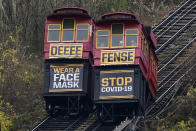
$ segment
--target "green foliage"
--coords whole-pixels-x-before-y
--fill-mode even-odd
[[[187,96],[180,96],[178,97],[176,102],[174,104],[173,102],[173,107],[170,108],[166,118],[162,118],[156,117],[156,121],[151,121],[146,129],[152,129],[160,131],[172,130],[173,131],[195,131],[196,129],[196,98],[196,88],[195,88],[190,84],[189,83],[188,91],[186,95]]]
[[[78,6],[87,9],[90,15],[96,20],[103,14],[118,11],[133,12],[141,22],[147,25],[152,25],[169,12],[173,8],[180,3],[181,0],[172,1],[166,0],[93,0],[22,0],[2,0],[0,4],[0,33],[1,37],[0,42],[0,94],[2,97],[0,102],[8,103],[9,107],[5,104],[0,104],[0,121],[3,126],[1,130],[28,130],[32,127],[34,123],[39,122],[46,114],[44,107],[44,101],[42,97],[43,77],[43,62],[42,58],[44,35],[44,19],[50,14],[54,8],[59,8],[63,6]],[[179,108],[184,112],[181,112],[182,116],[171,114],[171,119],[159,119],[159,126],[155,129],[164,130],[174,125],[173,129],[186,129],[191,130],[190,126],[195,126],[195,118],[188,115],[196,116],[194,113],[196,107],[192,105],[192,108],[183,107]],[[190,90],[187,95],[191,98],[195,98],[195,90]],[[182,97],[183,104],[187,104]],[[172,118],[175,122],[170,122]],[[183,117],[187,115],[188,118]]]
[[[10,130],[10,129],[12,125],[12,123],[9,119],[5,114],[4,112],[0,111],[0,118],[1,130],[4,131]]]
[[[1,123],[6,126],[2,126],[6,129],[21,130],[26,130],[32,128],[33,124],[41,120],[46,114],[44,108],[42,95],[43,79],[43,71],[42,67],[43,63],[42,59],[38,59],[38,56],[32,53],[27,53],[29,46],[23,46],[20,42],[11,32],[8,38],[5,42],[0,43],[0,55],[3,57],[0,57],[0,73],[1,71],[0,78],[0,86],[1,84],[0,93],[4,101],[8,102],[13,109],[15,113],[10,116],[7,112],[1,110],[0,115]],[[7,106],[3,105],[1,106],[5,108]]]
[[[192,85],[191,87],[190,85],[189,90],[187,93],[187,97],[191,99],[195,99],[196,97],[196,87],[195,89]]]
[[[13,106],[9,104],[11,103],[9,103],[4,101],[0,95],[0,123],[1,127],[0,125],[1,129],[0,130],[3,131],[7,131],[12,129],[13,125],[13,121],[15,118],[15,113],[13,109]]]

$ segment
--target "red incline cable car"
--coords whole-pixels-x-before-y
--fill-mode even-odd
[[[93,76],[92,84],[94,88],[93,95],[93,99],[96,104],[97,110],[98,115],[101,120],[114,120],[115,117],[124,116],[131,116],[134,114],[140,115],[146,108],[150,102],[156,98],[157,82],[157,58],[155,54],[155,50],[157,46],[157,42],[151,28],[146,28],[136,19],[135,15],[131,13],[120,12],[116,12],[103,15],[99,21],[95,25],[94,39],[93,46],[93,69],[92,78]]]
[[[88,15],[87,11],[81,8],[73,7],[57,8],[52,14],[47,17],[45,24],[45,39],[44,44],[45,66],[45,86],[44,97],[46,101],[46,108],[52,115],[56,109],[60,109],[64,110],[68,114],[77,114],[87,106],[91,102],[87,95],[90,90],[89,86],[90,76],[89,69],[91,65],[90,62],[90,55],[92,47],[92,36],[93,22],[92,18]]]

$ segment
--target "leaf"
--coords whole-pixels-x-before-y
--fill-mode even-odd
[[[111,11],[114,12],[116,12],[116,10],[112,7]]]

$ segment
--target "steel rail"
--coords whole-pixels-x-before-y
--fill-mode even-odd
[[[121,124],[117,126],[113,131],[120,131],[124,129],[130,124],[132,124],[133,120],[134,122],[135,116],[133,116],[132,119],[127,119],[124,121],[120,123]]]
[[[35,131],[46,121],[51,117],[49,116],[48,115],[45,119],[32,129],[31,131]]]
[[[178,73],[184,69],[182,68],[179,69],[179,70],[175,72],[175,74],[171,76],[169,80],[163,84],[162,86],[158,88],[157,92],[161,89],[169,82],[170,82],[170,79],[171,80],[176,76],[177,76]]]
[[[166,97],[168,98],[162,99],[163,100],[159,102],[152,107],[154,108],[149,108],[151,109],[147,111],[146,115],[147,117],[146,116],[147,119],[154,118],[161,109],[165,107],[163,106],[167,105],[165,104],[168,103],[169,99],[173,96],[171,95],[175,93],[173,93],[174,91],[175,90],[170,90],[170,92],[167,92],[167,96]]]
[[[189,5],[187,8],[187,10],[184,10],[179,14],[178,15],[184,14],[180,17],[177,17],[174,19],[168,22],[166,26],[159,31],[156,35],[157,37],[156,38],[157,40],[163,35],[170,29],[178,22],[184,18],[186,17],[186,15],[196,7],[196,4],[195,6]],[[174,23],[171,23],[173,24],[168,27],[167,25],[168,25],[172,22],[174,21]],[[191,4],[195,4],[196,2],[195,0],[194,3]],[[159,36],[158,34],[161,32],[161,33]],[[188,8],[191,7],[190,9]],[[184,13],[185,12],[187,13]]]
[[[189,57],[184,62],[179,65],[172,72],[170,72],[170,74],[163,79],[163,81],[166,79],[170,76],[170,79],[167,80],[162,86],[159,87],[157,91],[157,93],[160,89],[163,88],[164,85],[166,85],[174,77],[175,77],[177,73],[179,73],[181,70],[183,70],[183,67],[186,66],[184,63],[187,62],[187,60],[189,59]],[[192,57],[189,61],[192,61],[196,56]],[[181,65],[182,67],[179,70],[176,69],[179,68]],[[172,76],[170,76],[172,73],[174,73]],[[176,71],[175,74],[174,71]],[[196,51],[194,53],[196,52]],[[162,83],[162,82],[160,84]],[[183,65],[183,66],[182,65]],[[177,70],[177,71],[176,71]]]
[[[69,131],[69,130],[73,125],[74,127],[75,122],[76,123],[83,118],[85,117],[80,117],[77,119],[66,128],[65,131]]]
[[[168,40],[158,48],[155,52],[155,53],[159,53],[162,48],[166,45],[170,43],[168,42],[171,42],[173,40],[181,33],[193,22],[194,22],[194,21],[196,17],[193,18],[193,19],[188,22],[185,26],[178,31]]]
[[[154,31],[158,28],[164,23],[168,21],[167,20],[173,16],[179,12],[177,11],[179,11],[191,1],[192,0],[189,0],[182,5],[170,15],[165,19],[158,25],[154,28],[153,27],[153,31]]]
[[[185,18],[188,13],[196,7],[194,6],[190,5],[185,9],[187,10],[183,10],[180,14],[177,15],[181,17],[177,17],[168,22],[164,27],[155,34],[157,40],[163,35],[170,29],[175,25],[176,25],[176,23],[183,19],[184,18]],[[195,0],[193,4],[195,4],[196,2]],[[179,15],[184,14],[181,16]],[[171,23],[173,24],[169,25]],[[188,8],[191,7],[190,9]],[[173,23],[171,22],[175,22]]]
[[[181,76],[178,80],[173,83],[171,87],[166,90],[155,102],[157,103],[158,102],[163,98],[163,95],[164,97],[166,93],[171,90],[174,85],[178,82],[179,82],[179,80],[183,77]],[[184,75],[183,74],[183,76],[184,76]]]
[[[158,103],[161,100],[161,98],[163,98],[163,96],[165,96],[166,93],[171,90],[170,89],[172,89],[189,72],[196,66],[196,63],[191,68],[190,67],[188,71],[186,71],[186,73],[185,73],[177,81],[175,81],[175,83],[173,83],[173,85],[170,88],[168,88],[168,90],[165,91],[155,102],[155,104]],[[146,116],[153,108],[150,108],[150,110],[146,113]],[[157,112],[161,112],[158,109]],[[155,107],[155,105],[152,106]],[[154,114],[157,113],[155,112]],[[171,101],[171,99],[170,100]],[[167,104],[168,105],[168,104]],[[160,108],[159,108],[160,109]],[[162,109],[162,108],[161,108]],[[163,108],[164,109],[164,108]],[[162,110],[161,110],[162,111]]]
[[[188,73],[196,66],[196,62],[190,69],[189,67],[189,70],[184,73],[183,76],[182,76],[176,81],[179,81]],[[165,107],[169,105],[169,104],[168,102],[167,105],[163,108],[167,108]],[[193,57],[194,59],[196,56],[196,55]],[[174,94],[172,98],[176,95]],[[158,113],[158,115],[160,114],[162,113]],[[177,94],[178,89],[176,92]],[[164,110],[160,111],[163,112],[163,111]],[[170,100],[171,102],[171,99]]]
[[[139,116],[133,116],[132,119],[126,119],[125,121],[121,122],[121,124],[116,127],[113,131],[117,131],[128,130],[135,131],[136,126],[139,121],[141,117]]]
[[[164,109],[157,114],[157,116],[161,115],[164,111],[165,113],[166,108],[167,108],[167,109],[171,107],[173,105],[168,106],[170,105],[168,104],[164,107],[165,109]],[[184,88],[184,89],[180,94],[180,96],[185,92],[186,88]],[[172,102],[178,101],[175,99],[173,99],[174,97],[171,99],[176,100]],[[176,94],[178,90],[177,90],[175,94]],[[174,96],[175,96],[175,95],[174,94]],[[170,101],[170,103],[171,103],[171,102]],[[177,106],[177,108],[178,108],[178,107]]]
[[[107,130],[111,131],[114,130],[117,125],[118,124],[120,124],[116,122],[110,123],[105,123],[105,124],[99,121],[99,123],[97,123],[95,127],[94,126],[93,130],[90,131],[100,131],[105,130],[103,131]],[[88,128],[87,130],[89,130]]]
[[[164,78],[158,83],[158,87],[164,82],[162,81],[165,81],[173,72],[174,74],[174,70],[175,71],[184,63],[182,63],[179,65],[174,69]],[[159,90],[160,89],[158,89],[158,90]]]
[[[82,119],[84,120],[80,123],[82,124],[78,124],[80,125],[74,130],[76,131],[85,130],[89,130],[90,127],[91,129],[91,126],[95,125],[93,124],[97,122],[97,118],[96,117],[92,117],[88,116],[86,119]],[[98,122],[97,124],[99,124]],[[94,129],[94,128],[93,127],[93,129]]]
[[[169,101],[167,101],[167,103],[162,110],[157,113],[156,116],[158,116],[163,112],[165,111],[168,106],[171,102],[172,100],[173,102],[174,97],[176,94],[179,88],[180,87],[178,87],[175,92],[174,94],[173,92],[173,94]]]
[[[133,126],[130,130],[131,131],[135,131],[137,123],[139,122],[141,117],[139,116],[138,115],[136,121]]]
[[[180,71],[183,70],[184,68],[186,68],[187,65],[186,64],[189,64],[189,62],[191,62],[196,56],[189,56],[193,58],[190,58],[190,60],[189,60],[189,57],[182,63],[178,66],[170,74],[172,74],[175,70],[176,72],[172,76],[170,76],[170,78],[162,86],[158,88],[157,92],[165,86],[172,78],[175,77]],[[166,80],[169,76],[165,77]],[[177,68],[180,68],[180,69],[177,70]],[[189,60],[189,62],[188,63],[186,63]],[[181,69],[180,66],[182,66]],[[195,53],[196,51],[194,53]],[[176,71],[177,70],[177,71]]]
[[[176,89],[174,93],[170,92],[170,97],[166,99],[165,103],[168,103],[164,106],[163,104],[161,107],[165,106],[164,107],[164,108],[160,108],[157,110],[158,111],[152,114],[156,114],[158,112],[163,112],[164,109],[166,109],[166,108],[170,103],[173,99],[179,88],[177,89]],[[162,94],[155,102],[156,103],[160,102],[158,101],[160,100],[164,97],[162,96],[166,96],[164,95],[169,92],[171,88],[172,89],[174,86],[175,85],[179,82],[180,79],[181,80],[184,76],[186,74],[183,74],[178,80],[173,83],[173,85]],[[194,38],[176,55],[173,57],[176,57],[187,47],[191,44],[192,44],[192,42],[196,39]],[[137,119],[135,123],[131,129],[129,130],[131,131],[135,131],[136,126],[139,121],[140,117],[139,119]],[[183,70],[185,68],[183,68],[184,66],[181,68],[176,72],[175,73],[166,83],[179,73],[179,72]],[[182,64],[178,65],[169,75],[171,75],[176,69],[183,65],[183,63],[188,60],[188,57]],[[125,123],[128,125],[129,125],[134,121],[130,121],[130,123]],[[148,111],[147,114],[151,111],[152,111],[153,108],[150,108],[152,109]],[[119,129],[118,127],[116,130],[113,131],[115,131]],[[125,126],[123,125],[123,127],[127,127]],[[152,106],[154,107],[157,105]],[[160,89],[161,88],[157,89],[160,90]],[[162,109],[161,111],[159,110]],[[165,83],[164,85],[166,85]]]
[[[154,105],[149,109],[148,110],[145,114],[147,115],[153,108],[154,107],[156,106],[156,102],[157,103],[164,97],[167,92],[168,94],[168,90],[169,92],[173,87],[173,85],[174,87],[176,83],[177,84],[188,72],[192,70],[195,65],[196,67],[196,64],[195,64],[190,68],[189,69],[189,70],[184,73],[181,77],[172,84],[172,86],[169,86],[171,87],[167,89],[157,100],[153,103]]]
[[[156,114],[158,112],[159,115],[166,109],[173,99],[177,92],[179,88],[174,90],[173,89],[174,86],[189,72],[196,66],[196,64],[194,64],[189,70],[184,73],[182,73],[180,77],[176,80],[175,81],[162,95],[152,104],[152,106],[147,109],[145,114],[147,115],[151,115],[149,114],[152,110],[154,113],[152,114]],[[162,48],[166,45],[168,44],[173,40],[187,28],[195,19],[195,16],[193,19],[188,22],[185,26],[178,31],[168,40],[159,48],[156,51],[156,53],[159,53]],[[163,79],[159,84],[159,85],[164,81],[170,76],[172,75],[172,77],[177,76],[175,75],[180,75],[179,73],[181,73],[180,71],[184,70],[187,65],[185,66],[181,66],[189,59],[186,59],[182,64],[178,65],[177,66],[174,70]],[[170,60],[157,72],[159,73],[177,57],[195,40],[195,38],[194,38],[186,45]],[[185,3],[173,13],[159,24],[159,25],[154,28],[153,29],[154,32],[157,29],[166,22],[172,17],[180,10],[190,2],[192,1],[190,0]],[[173,74],[175,70],[178,70],[177,73]],[[188,61],[191,63],[193,59]],[[170,78],[167,82],[172,79]],[[192,36],[195,37],[195,34]],[[162,100],[163,102],[163,103],[161,102]],[[159,110],[154,110],[157,109]],[[184,14],[183,16],[185,16]],[[165,83],[164,85],[166,85]],[[167,96],[168,95],[170,96]],[[165,97],[166,96],[168,97]],[[166,103],[168,104],[165,104]]]
[[[176,55],[174,54],[177,54],[180,50],[181,49],[185,46],[190,42],[190,38],[188,42],[187,40],[185,41],[181,41],[183,42],[179,45],[178,46],[180,47],[174,48],[175,47],[171,48],[165,49],[165,52],[161,54],[160,53],[160,57],[162,57],[159,61],[158,69],[159,69],[165,65],[165,63],[166,63],[170,60],[172,60],[170,59]],[[182,34],[179,38],[178,37],[174,43],[174,45],[178,43],[183,37],[185,40],[185,37],[192,38],[191,41],[195,35],[196,37],[196,31],[194,32],[193,32],[184,37]],[[194,30],[195,26],[191,26],[193,27],[190,27],[189,31],[192,31],[193,28]]]
[[[154,29],[153,27],[153,31],[155,30],[168,20],[170,18],[176,14],[177,14],[178,11],[188,4],[191,0],[189,0],[185,3],[173,13],[163,21],[157,26]],[[189,21],[187,24],[175,34],[157,50],[155,51],[157,52],[167,44],[171,41],[179,34],[183,31],[182,29],[184,29],[190,24],[191,24],[192,21]],[[160,96],[155,102],[155,104],[156,104],[160,101],[158,100],[161,100],[163,96],[164,95],[172,89],[174,85],[180,81],[185,75],[187,72],[181,76],[176,82],[175,80],[175,83]],[[134,131],[137,125],[141,118],[142,117],[138,116],[134,124],[133,123],[133,128],[132,126],[131,131]],[[51,117],[48,117],[45,119],[39,124],[34,128],[33,129],[32,131],[34,131],[39,128],[40,124],[41,125]],[[82,118],[78,118],[78,119],[68,126],[65,130],[67,131],[69,129]],[[103,124],[100,123],[98,124],[97,124],[96,128],[93,129],[96,130]],[[182,51],[182,50],[177,54],[171,59],[175,59],[174,57],[177,57]],[[170,100],[166,105],[163,109],[167,108],[165,107],[169,105],[169,102],[171,102],[172,99],[170,99]],[[167,63],[166,67],[170,62],[171,60]],[[176,93],[174,94],[173,94],[172,98],[174,97]],[[188,71],[193,68],[192,66]],[[194,19],[195,21],[195,18],[191,19],[193,20]],[[187,46],[188,45],[186,45],[183,49]],[[154,108],[156,105],[153,105]],[[158,72],[162,70],[162,67],[161,70],[158,71]],[[196,65],[195,63],[194,67]],[[149,113],[151,110],[148,112]],[[194,41],[193,39],[192,41]]]
[[[195,36],[186,46],[185,45],[183,49],[180,50],[182,51],[180,51],[171,59],[160,69],[159,68],[158,74],[161,70],[162,72],[163,67],[164,68],[176,58],[181,52],[191,44],[192,44],[192,43],[196,38]]]
[[[195,28],[196,21],[194,21],[190,27],[191,28],[189,28],[186,30],[178,37],[168,46],[167,45],[163,51],[162,52],[164,53],[160,53],[159,56],[160,57],[162,58],[159,61],[159,65],[158,69],[159,68],[164,65],[167,61],[173,57],[173,55],[179,51],[179,49],[183,48],[183,47],[191,40],[187,38],[192,38],[192,40],[194,35],[195,37],[196,31],[192,31],[196,29]],[[177,46],[177,48],[173,47],[176,46]],[[177,44],[180,43],[182,44]]]
[[[74,129],[73,125],[74,127],[74,124],[83,119],[85,117],[80,116],[82,117],[80,117],[76,119],[75,118],[72,123],[71,121],[72,121],[71,119],[68,119],[64,122],[71,122],[69,124],[66,128],[65,126],[63,130],[68,131],[69,131],[69,129],[73,127]],[[50,116],[47,117],[35,127],[30,131],[37,131],[39,128],[40,127],[48,120],[50,120],[48,119],[52,117]],[[46,127],[47,129],[48,123],[45,127],[44,125],[44,129]],[[59,119],[54,119],[57,120]]]
[[[92,131],[97,131],[102,125],[102,123],[98,123],[100,124],[96,124],[98,125],[94,128],[93,129]]]

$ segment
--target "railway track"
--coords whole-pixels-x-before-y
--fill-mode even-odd
[[[111,131],[115,129],[115,127],[120,123],[116,122],[118,123],[110,123],[104,124],[102,123],[98,120],[88,128],[87,127],[86,131]]]
[[[196,10],[195,12],[196,2],[195,0],[188,0],[181,6],[172,13],[159,24],[153,28],[153,32],[154,32],[159,44],[158,43],[158,48],[156,51],[157,54],[161,53],[165,48],[166,47],[169,45],[177,38],[181,35],[183,31],[187,29],[191,25],[194,20],[192,20],[195,16]]]
[[[63,130],[61,131],[66,131],[73,130],[79,126],[81,122],[86,118],[82,117],[75,117],[63,116],[59,116],[57,117],[49,117],[45,118],[42,122],[32,129],[32,131],[53,131],[57,130],[59,131]]]
[[[152,119],[156,116],[161,114],[167,107],[171,103],[180,87],[180,83],[186,76],[196,65],[196,41],[195,43],[196,37],[196,0],[188,0],[180,6],[174,11],[166,18],[155,27],[153,29],[158,41],[158,48],[156,51],[159,60],[158,69],[158,85],[157,98],[155,102],[146,110],[146,117],[145,119],[143,117],[137,116],[119,123],[102,124],[96,117],[81,117],[77,118],[64,117],[54,118],[48,117],[35,127],[32,131],[57,130],[73,130],[80,131],[84,130],[88,131],[111,130],[117,131],[118,130],[128,130],[132,131],[143,125],[143,122],[147,119]]]
[[[118,124],[119,126],[119,122],[116,122],[104,124],[99,121],[95,116],[83,117],[73,117],[63,116],[60,116],[56,117],[46,117],[45,119],[32,129],[32,131],[67,131],[102,131],[112,131]]]
[[[196,0],[189,0],[184,3],[176,10],[174,11],[158,25],[153,29],[158,41],[158,48],[156,51],[159,60],[158,67],[158,85],[157,98],[155,102],[147,109],[145,115],[147,120],[156,118],[155,116],[159,115],[165,111],[169,104],[173,101],[175,96],[178,91],[183,80],[186,76],[192,69],[196,67],[196,19],[195,21],[196,15]],[[130,125],[135,125],[138,127],[143,126],[144,120],[142,117],[137,124],[133,124],[137,121],[131,121]]]
[[[176,85],[179,81],[183,79],[183,77],[192,66],[194,66],[195,62],[195,53],[196,45],[194,42],[196,38],[196,0],[190,0],[186,2],[167,18],[156,27],[155,26],[154,31],[158,39],[159,45],[157,50],[156,51],[157,55],[159,59],[158,70],[158,85],[157,98],[156,102],[160,109],[155,108],[156,112],[159,112],[164,109],[163,106],[167,104],[170,99],[174,96],[178,89]],[[152,106],[151,109],[152,112],[149,114],[152,114],[153,110]],[[152,116],[153,116],[157,113],[154,112]],[[169,34],[170,38],[166,38]],[[161,104],[162,106],[159,105]]]

